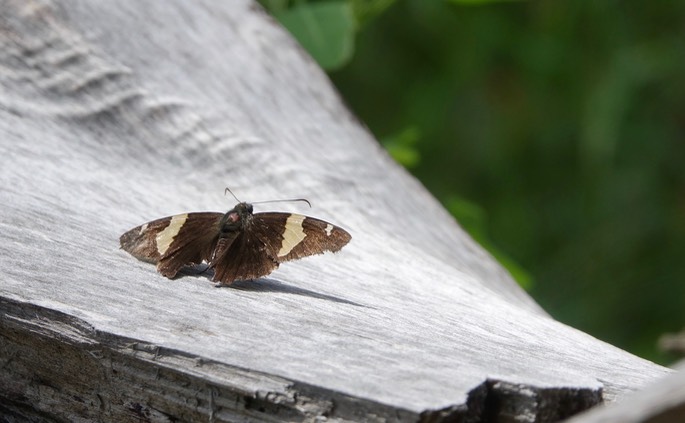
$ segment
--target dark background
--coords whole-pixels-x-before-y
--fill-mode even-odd
[[[656,348],[659,336],[685,328],[685,47],[685,1],[586,1],[370,0],[290,2],[264,0],[263,4],[293,33],[327,71],[349,106],[400,163],[409,169],[450,210],[460,223],[512,273],[522,286],[555,318],[633,353],[666,364],[677,358]]]

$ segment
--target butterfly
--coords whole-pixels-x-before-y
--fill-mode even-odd
[[[298,214],[277,212],[253,213],[253,205],[245,202],[239,202],[234,208],[225,213],[211,212],[192,212],[157,219],[136,227],[124,233],[120,238],[121,248],[140,260],[155,264],[159,273],[168,278],[173,278],[183,267],[204,262],[214,271],[213,281],[226,286],[238,280],[251,280],[268,275],[283,262],[323,253],[327,251],[337,252],[351,240],[351,235],[344,229],[322,220]]]

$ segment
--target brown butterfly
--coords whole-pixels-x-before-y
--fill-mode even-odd
[[[252,204],[241,202],[225,214],[216,212],[200,212],[180,214],[155,220],[129,230],[120,237],[121,248],[140,260],[156,264],[158,272],[171,279],[185,266],[206,262],[214,272],[213,281],[228,285],[237,280],[249,280],[268,275],[283,262],[329,251],[337,252],[351,240],[351,235],[343,229],[324,221],[303,215],[277,212],[254,213]]]

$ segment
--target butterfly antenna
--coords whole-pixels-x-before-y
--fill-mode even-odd
[[[260,201],[256,202],[252,202],[252,204],[277,203],[275,202],[304,202],[308,204],[310,208],[312,207],[310,202],[307,199],[303,198],[298,198],[296,199],[292,199],[272,200]]]
[[[230,189],[231,188],[226,187],[225,190],[225,196],[227,192],[232,194],[231,195],[235,198],[234,199],[240,203],[241,203],[241,202]]]

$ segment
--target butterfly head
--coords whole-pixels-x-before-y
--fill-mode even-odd
[[[251,219],[253,212],[253,208],[252,204],[242,202],[237,204],[234,208],[226,213],[222,219],[221,230],[223,233],[237,231],[247,222]]]

